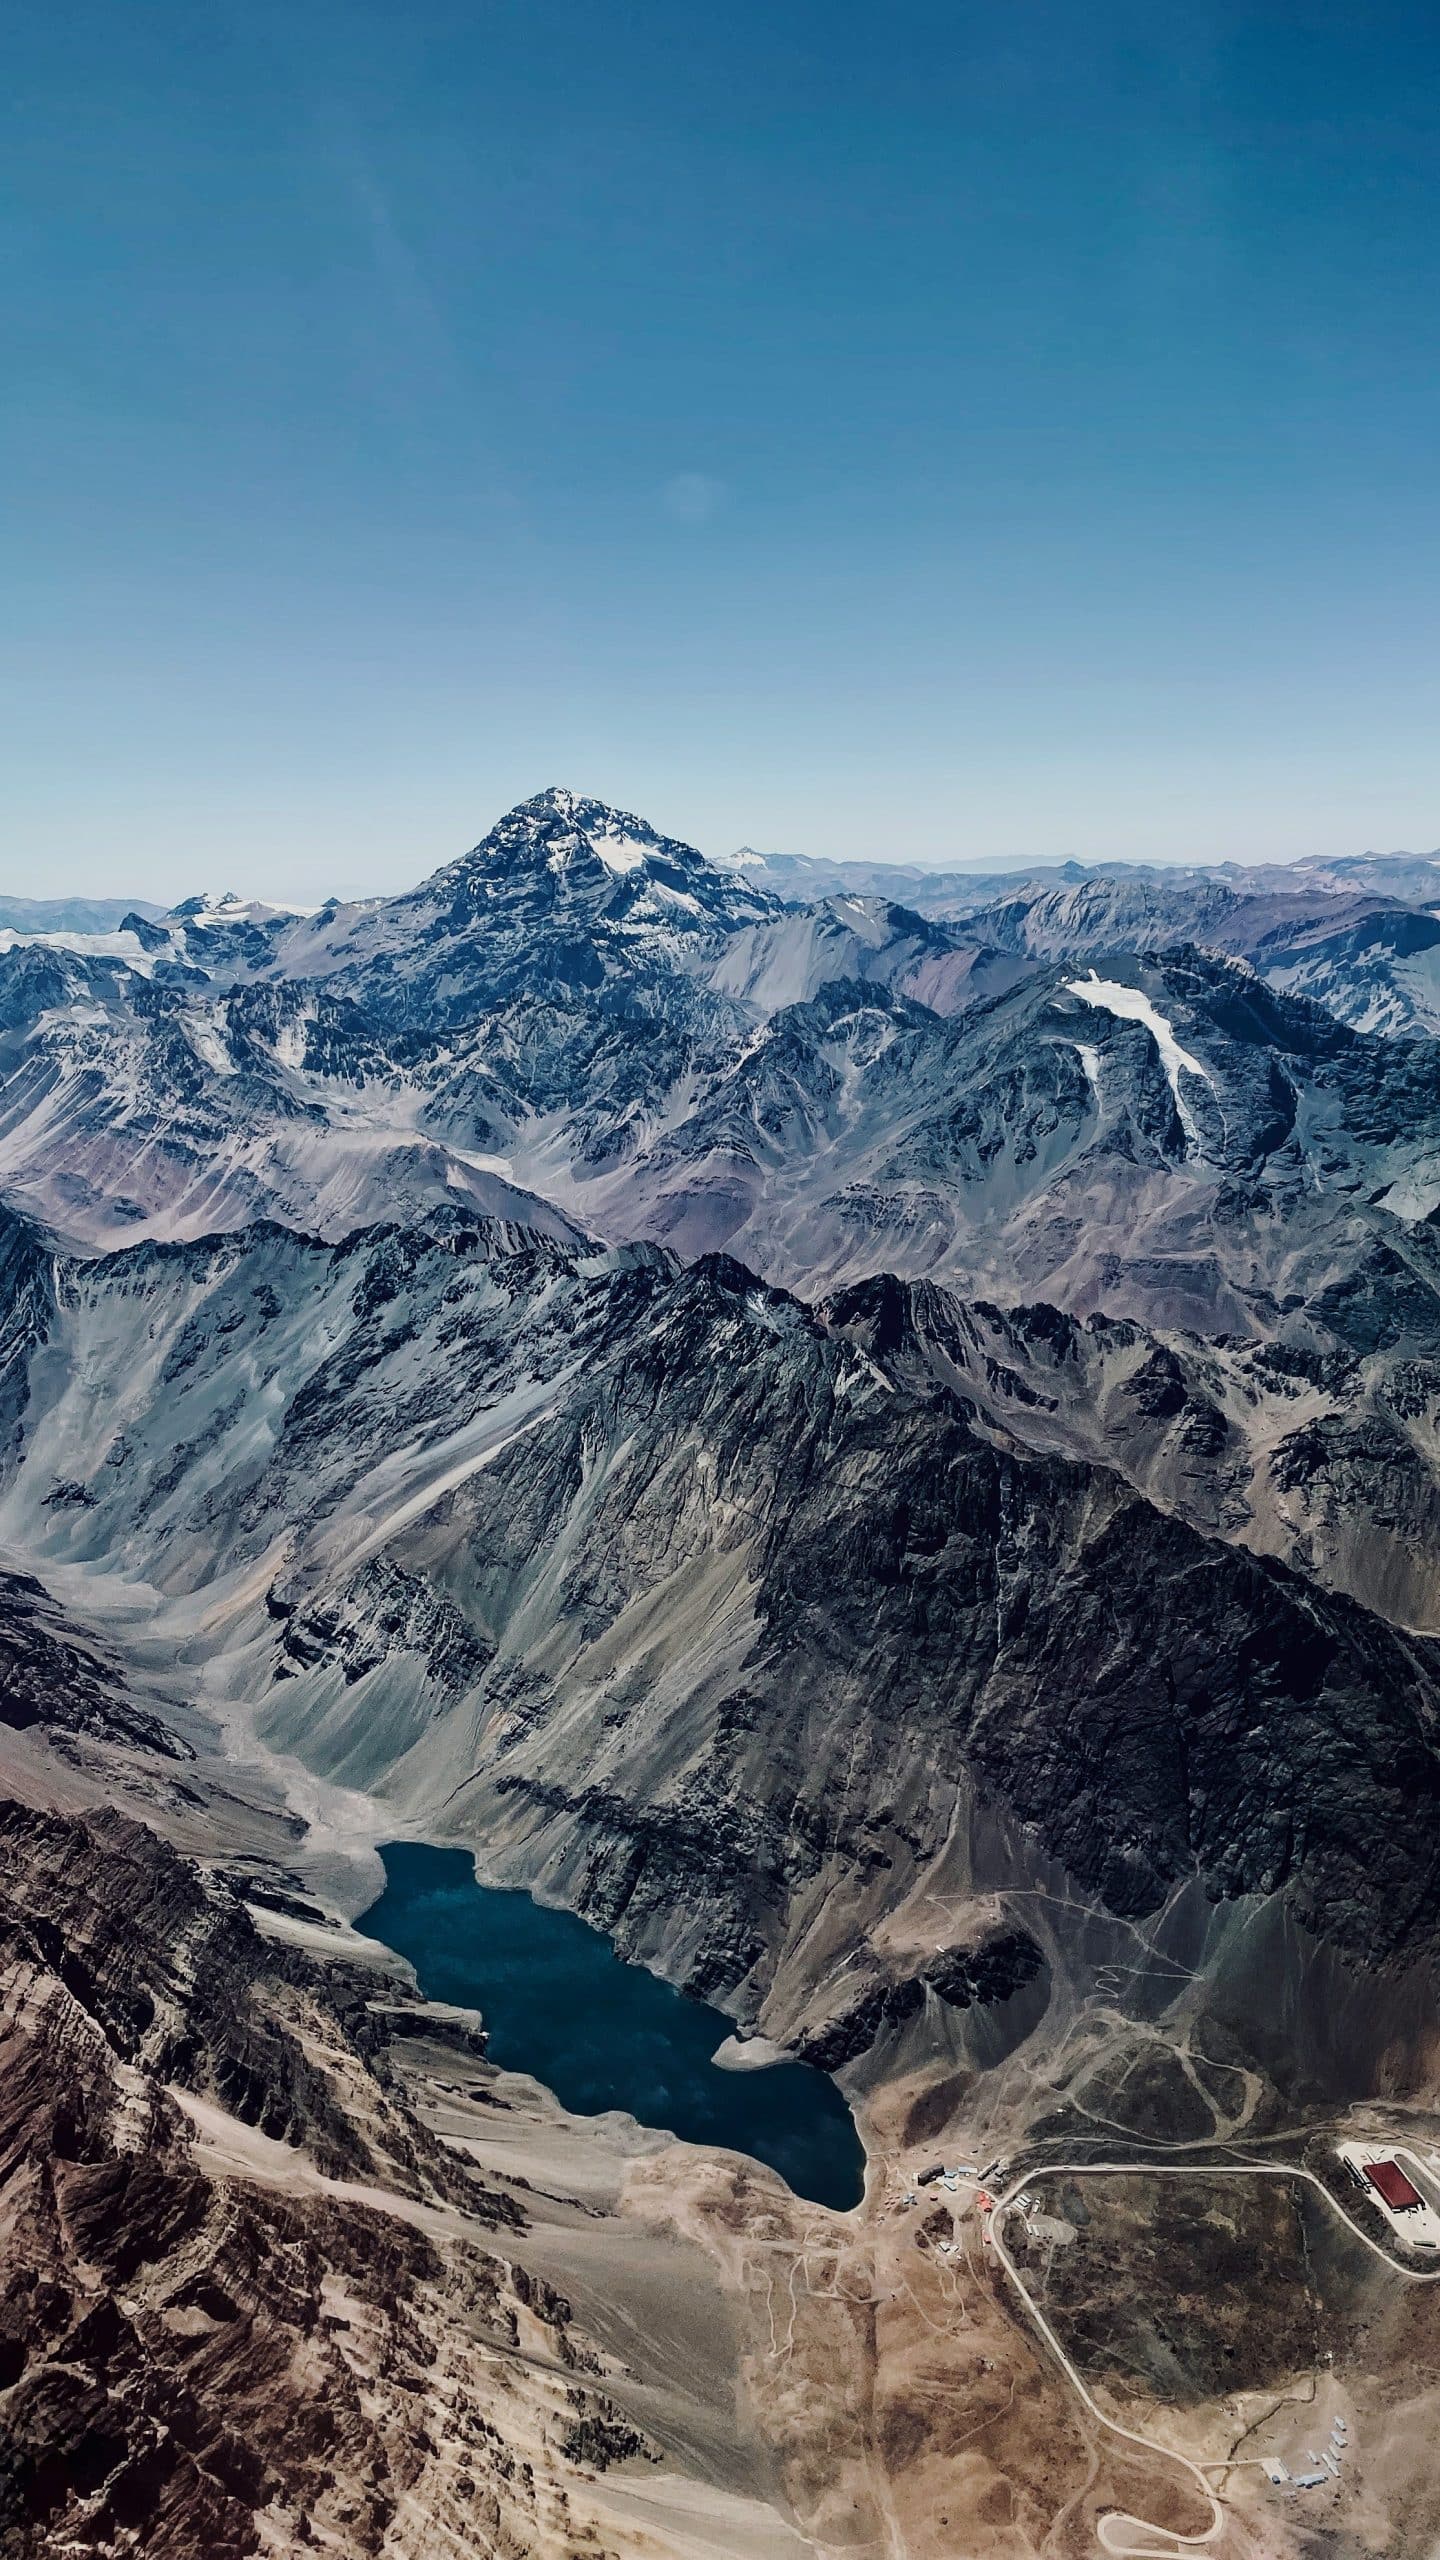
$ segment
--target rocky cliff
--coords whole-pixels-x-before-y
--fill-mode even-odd
[[[425,1228],[374,1231],[330,1247],[275,1230],[58,1266],[41,1335],[17,1337],[10,1390],[24,1421],[0,1504],[0,1534],[99,1624],[145,1600],[150,1658],[173,1640],[182,1677],[330,1783],[369,1790],[430,1831],[482,1840],[518,1874],[546,1873],[623,1942],[785,2032],[829,2034],[837,2011],[828,1950],[846,1944],[848,2006],[891,1990],[908,2016],[928,1969],[905,1962],[900,1914],[963,1838],[972,1893],[1023,1893],[1041,1864],[1118,1922],[1157,1914],[1192,1885],[1219,1904],[1275,1896],[1319,1939],[1372,1965],[1425,1952],[1440,1914],[1435,1844],[1437,1646],[1153,1500],[1112,1466],[1001,1434],[965,1377],[953,1307],[886,1285],[808,1307],[721,1257],[686,1266],[648,1246],[603,1254],[448,1214]],[[1138,1430],[1179,1423],[1208,1446],[1215,1421],[1153,1349],[1129,1365]],[[961,1920],[956,1961],[1017,1930],[1029,1950],[1002,1998],[1039,1976],[1033,1913]],[[1052,1366],[1074,1355],[1073,1327],[1039,1328]]]
[[[574,2427],[574,2400],[604,2416],[603,2396],[572,2390],[583,2354],[560,2303],[541,2300],[504,2254],[507,2235],[524,2228],[518,2203],[466,2172],[422,2128],[388,2069],[386,2031],[362,1974],[308,1961],[260,1939],[241,1904],[133,1821],[50,1816],[0,1804],[0,2230],[7,2280],[0,2322],[0,2550],[26,2560],[79,2551],[175,2556],[309,2550],[528,2553],[537,2548],[565,2458],[521,2459],[506,2419],[522,2327],[549,2343],[555,2408]]]

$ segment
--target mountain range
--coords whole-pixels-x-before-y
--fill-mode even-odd
[[[349,1822],[477,1848],[491,1874],[576,1907],[639,1958],[845,2080],[882,2159],[893,2091],[939,2112],[1004,2066],[1045,2071],[1087,2018],[1180,2045],[1199,2023],[1292,2114],[1430,2086],[1440,1872],[1440,859],[975,877],[744,855],[717,862],[596,801],[547,790],[406,896],[292,911],[229,895],[0,933],[0,1535],[11,1658],[0,1701],[20,1794],[42,1798],[47,1753],[66,1819],[111,1793],[197,1849],[189,1761],[265,1772],[328,1842]],[[67,1875],[105,1852],[66,1834]]]

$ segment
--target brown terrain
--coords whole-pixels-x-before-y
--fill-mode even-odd
[[[60,2554],[488,2555],[490,2560],[802,2560],[1086,2560],[1099,2549],[1174,2552],[1210,2513],[1176,2455],[1201,2463],[1226,2500],[1220,2560],[1341,2560],[1429,2553],[1440,2530],[1440,2499],[1427,2451],[1440,2405],[1440,2288],[1405,2283],[1364,2247],[1313,2190],[1044,2169],[1142,2140],[1273,2160],[1288,2119],[1266,2077],[1209,2021],[1185,2042],[1099,2011],[997,2069],[899,2074],[863,2100],[868,2194],[849,2216],[805,2204],[756,2163],[674,2142],[618,2118],[572,2119],[536,2083],[489,2065],[478,2018],[423,2002],[403,1965],[348,1924],[367,1889],[337,1832],[294,1815],[274,1780],[117,1709],[94,1659],[9,1670],[0,1837],[0,2552],[5,2560],[60,2560]],[[973,2181],[917,2183],[940,2160],[990,2166],[994,2191],[1014,2192],[1029,2160],[1031,2205],[1007,2224],[1016,2264],[1095,2397],[1087,2408],[998,2266]],[[1257,2466],[1271,2452],[1295,2466],[1342,2411],[1355,2449],[1344,2481],[1300,2502],[1279,2497]],[[69,1716],[30,1711],[58,1677]]]

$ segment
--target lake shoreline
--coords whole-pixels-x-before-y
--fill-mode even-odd
[[[853,2210],[864,2197],[865,2151],[849,2103],[833,2079],[763,2036],[742,2037],[722,2013],[617,1953],[610,1941],[571,1911],[537,1901],[523,1890],[481,1885],[467,1850],[402,1840],[376,1844],[385,1879],[383,1891],[355,1923],[412,1967],[425,1997],[481,2013],[488,2057],[498,2068],[532,2076],[576,2116],[619,2114],[681,2141],[740,2154],[774,2171],[802,2199],[840,2213]]]

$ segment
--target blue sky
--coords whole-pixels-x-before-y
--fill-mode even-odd
[[[403,885],[464,847],[512,801],[552,779],[610,798],[703,845],[934,860],[1286,856],[1440,842],[1440,16],[1431,8],[1052,0],[822,0],[519,0],[71,4],[10,14],[0,137],[4,373],[3,888],[169,895],[232,883],[296,897]]]

